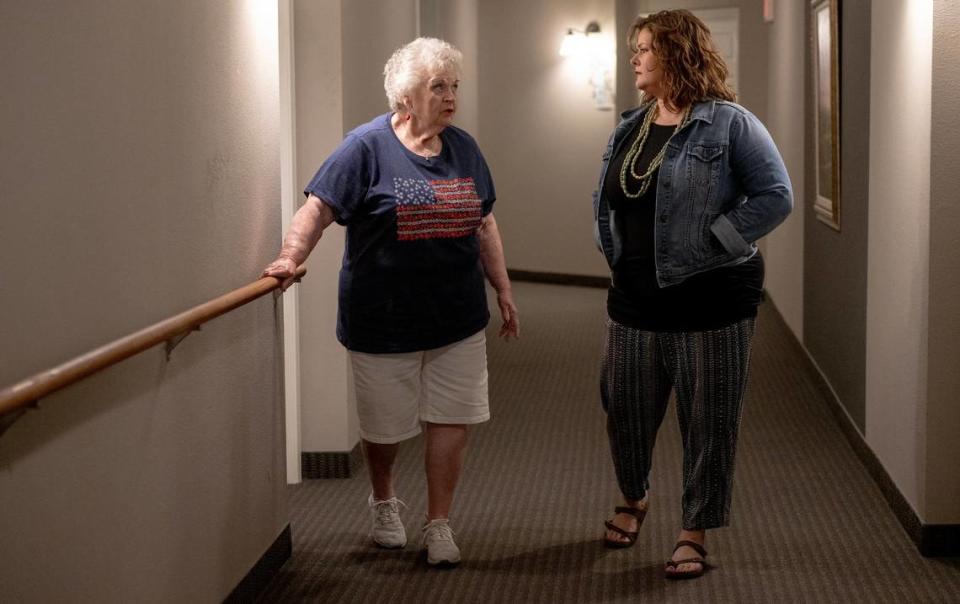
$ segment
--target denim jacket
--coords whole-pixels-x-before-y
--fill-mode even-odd
[[[746,109],[732,102],[711,100],[694,104],[689,122],[668,141],[659,173],[656,192],[655,259],[658,283],[662,287],[679,283],[690,276],[710,269],[745,262],[757,252],[755,241],[771,231],[786,218],[792,208],[792,188],[783,161],[770,135],[760,121]],[[603,189],[610,160],[627,141],[627,136],[643,118],[650,104],[623,113],[602,157],[599,187],[593,194],[595,238],[611,269],[618,262],[622,251],[622,243],[616,224],[616,212],[610,208]]]

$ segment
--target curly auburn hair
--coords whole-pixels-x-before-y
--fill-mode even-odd
[[[697,101],[712,99],[736,101],[736,94],[726,83],[728,69],[722,57],[715,47],[709,29],[700,19],[687,10],[664,10],[650,15],[637,17],[628,31],[627,45],[634,54],[637,50],[636,43],[637,34],[643,29],[650,30],[652,37],[652,51],[663,69],[664,102],[672,109],[682,109]]]

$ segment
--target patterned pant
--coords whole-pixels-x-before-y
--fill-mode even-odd
[[[683,528],[689,530],[716,528],[728,525],[735,452],[743,397],[745,392],[755,319],[748,318],[719,329],[699,332],[653,332],[637,330],[609,320],[601,376],[601,399],[607,415],[607,428],[619,487],[627,499],[641,500],[649,488],[648,478],[654,444],[672,390],[676,391],[678,419],[683,443]]]

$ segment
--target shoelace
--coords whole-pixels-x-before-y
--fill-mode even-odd
[[[432,538],[433,539],[451,541],[453,540],[454,533],[449,524],[443,523],[439,523],[437,524],[430,524],[424,528],[424,541]]]
[[[378,523],[383,524],[391,521],[394,514],[398,514],[401,506],[406,507],[405,503],[394,497],[388,500],[375,502],[374,506],[376,510],[376,518]]]

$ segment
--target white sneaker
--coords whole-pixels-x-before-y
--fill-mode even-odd
[[[400,519],[399,512],[400,506],[406,507],[404,503],[395,497],[385,500],[374,500],[372,492],[368,498],[368,503],[372,516],[372,525],[371,536],[374,542],[381,547],[393,549],[405,547],[407,540],[405,529]]]
[[[436,519],[427,523],[422,530],[422,547],[427,550],[427,563],[432,566],[449,567],[457,565],[461,561],[460,551],[453,539],[453,532],[449,525],[448,519]]]

